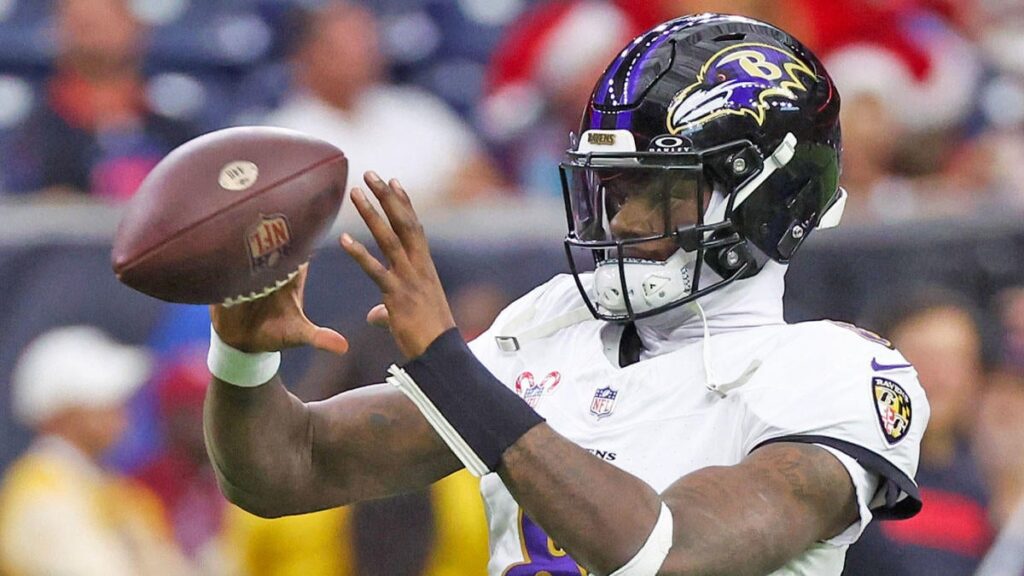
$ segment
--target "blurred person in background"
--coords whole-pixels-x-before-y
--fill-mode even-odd
[[[891,107],[881,93],[882,85],[889,80],[880,76],[878,80],[878,91],[853,87],[844,90],[844,105],[841,113],[845,139],[849,144],[844,147],[844,171],[842,175],[843,184],[850,192],[850,206],[852,219],[863,221],[872,219],[879,203],[891,204],[891,208],[886,210],[884,218],[908,218],[913,216],[916,185],[912,181],[895,173],[894,166],[904,132],[900,123],[892,114]],[[836,83],[845,83],[844,78],[839,77]]]
[[[194,573],[169,534],[159,503],[151,493],[103,468],[102,456],[126,431],[125,402],[150,376],[150,358],[144,350],[119,344],[94,327],[77,326],[56,329],[39,336],[21,354],[12,377],[14,411],[18,419],[36,433],[36,439],[26,453],[7,470],[0,493],[0,565],[9,576],[139,576],[182,576]]]
[[[992,492],[989,516],[998,533],[991,548],[981,563],[975,576],[1024,576],[1024,449],[1024,374],[996,379],[984,396],[979,411],[976,443],[980,462]]]
[[[843,184],[850,190],[850,217],[862,221],[889,221],[972,213],[990,201],[993,194],[991,179],[978,177],[979,163],[961,161],[973,137],[985,65],[977,48],[969,42],[957,25],[925,1],[877,2],[869,0],[794,0],[804,10],[811,34],[809,44],[818,48],[844,98],[843,118],[845,145]]]
[[[931,4],[938,4],[970,35],[986,58],[990,68],[980,99],[980,131],[954,159],[951,175],[967,186],[983,185],[995,192],[995,201],[1018,210],[1024,208],[1024,145],[1024,3],[1011,0],[961,3],[950,0],[931,0]]]
[[[537,4],[513,23],[495,52],[488,72],[487,95],[481,105],[482,121],[485,133],[500,149],[508,171],[530,196],[561,197],[561,185],[557,171],[550,169],[561,161],[570,145],[568,134],[578,128],[580,110],[585,107],[587,98],[605,67],[623,45],[645,28],[647,10],[632,11],[617,2],[598,0],[551,0]]]
[[[266,521],[233,508],[228,518],[229,545],[238,552],[247,576],[282,576],[292,574],[315,576],[460,576],[485,573],[488,559],[487,527],[478,482],[465,469],[437,483],[427,490],[315,513]],[[402,356],[388,331],[367,325],[353,340],[349,353],[343,356],[319,354],[297,389],[301,398],[325,399],[355,387],[375,384],[380,373]],[[472,281],[453,291],[452,304],[463,337],[468,341],[484,332],[511,297],[499,286],[487,281]]]
[[[140,69],[146,31],[135,18],[126,0],[57,0],[54,17],[57,54],[43,103],[26,122],[12,142],[12,149],[7,151],[5,165],[6,189],[16,192],[43,192],[65,194],[87,194],[109,201],[122,201],[131,196],[148,172],[166,153],[193,135],[191,126],[155,114],[147,104],[143,77]]]
[[[1003,290],[996,299],[1002,333],[1001,362],[994,374],[980,406],[975,442],[981,466],[991,490],[990,518],[999,533],[975,576],[1024,576],[1024,449],[1024,379],[1024,287],[1017,286]]]
[[[921,459],[917,477],[924,509],[918,516],[905,522],[870,525],[861,540],[849,549],[845,574],[849,576],[873,576],[879,574],[890,576],[971,576],[991,541],[992,534],[987,515],[988,496],[970,441],[979,416],[977,409],[981,401],[985,379],[982,360],[982,342],[973,307],[958,295],[938,288],[920,288],[878,307],[864,324],[890,340],[916,369],[932,409],[928,430],[921,443]]]
[[[427,92],[411,86],[398,86],[387,83],[385,58],[381,51],[375,16],[369,9],[346,0],[337,0],[309,10],[297,8],[291,13],[288,42],[292,47],[295,88],[292,96],[265,120],[267,124],[298,130],[330,142],[343,150],[349,159],[349,174],[361,174],[371,166],[403,179],[416,193],[418,206],[447,205],[493,195],[503,190],[505,186],[493,164],[469,127],[438,98]]]
[[[156,457],[135,473],[136,478],[151,489],[161,501],[179,546],[206,574],[218,576],[231,573],[233,569],[222,547],[223,518],[228,504],[219,491],[214,473],[206,453],[202,427],[203,400],[211,377],[205,363],[205,349],[186,348],[167,361],[157,372],[154,383],[163,447]]]
[[[1001,355],[1001,371],[1009,376],[1024,376],[1024,285],[1003,290],[997,299],[1000,321],[1003,332]]]

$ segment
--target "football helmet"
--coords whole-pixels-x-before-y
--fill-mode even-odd
[[[745,17],[700,13],[663,23],[631,41],[606,69],[595,88],[560,170],[569,230],[564,245],[577,284],[593,316],[611,321],[632,321],[678,307],[759,272],[769,259],[786,264],[814,229],[838,225],[847,194],[839,186],[841,143],[838,91],[819,60],[795,38],[771,25]],[[581,251],[592,254],[595,264],[592,291],[585,288],[575,256]]]

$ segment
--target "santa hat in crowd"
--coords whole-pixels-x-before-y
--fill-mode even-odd
[[[535,123],[543,113],[545,100],[580,73],[598,67],[613,52],[643,31],[643,23],[618,3],[610,1],[566,0],[540,4],[513,25],[493,56],[487,80],[487,95],[483,104],[483,126],[488,135],[500,141],[514,136]]]
[[[827,2],[801,0],[806,13],[812,20],[816,35],[811,44],[824,61],[844,98],[848,99],[865,94],[876,96],[889,108],[890,113],[911,131],[926,131],[959,124],[972,112],[982,67],[975,48],[936,13],[924,9],[914,0],[894,0],[890,2],[873,2],[862,0],[831,0]]]

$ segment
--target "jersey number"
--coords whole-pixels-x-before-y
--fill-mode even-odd
[[[525,562],[512,565],[504,571],[503,576],[587,576],[586,570],[579,566],[566,552],[556,545],[552,539],[520,509],[519,515],[520,539],[522,543]]]

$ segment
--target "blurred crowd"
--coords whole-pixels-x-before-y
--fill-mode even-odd
[[[822,57],[844,95],[845,184],[851,194],[850,221],[872,222],[987,213],[1024,206],[1024,50],[1024,5],[1014,0],[391,0],[377,2],[309,0],[4,0],[0,5],[0,177],[0,194],[22,197],[95,198],[115,203],[129,198],[151,167],[169,150],[192,136],[221,127],[258,123],[301,129],[339,145],[351,159],[353,182],[368,167],[403,179],[423,211],[499,197],[559,196],[560,186],[555,169],[600,69],[628,39],[654,23],[686,13],[711,10],[756,16],[793,32]]]
[[[11,405],[18,421],[33,432],[34,439],[25,452],[5,470],[0,488],[0,575],[9,576],[455,576],[486,573],[488,555],[487,528],[478,480],[463,470],[422,491],[311,514],[271,520],[259,518],[229,504],[222,495],[205,449],[202,422],[203,400],[210,380],[204,343],[189,325],[198,323],[208,332],[209,319],[203,307],[182,307],[169,328],[152,346],[131,346],[118,342],[96,327],[81,325],[58,327],[35,337],[19,355],[11,380]],[[353,336],[353,347],[345,357],[317,356],[294,391],[304,400],[314,401],[379,381],[389,365],[402,360],[387,331],[369,327]],[[491,282],[469,283],[451,295],[452,310],[467,341],[485,330],[510,297]],[[145,439],[144,422],[157,424],[155,438]]]
[[[600,70],[630,37],[659,21],[687,13],[710,10],[749,15],[778,24],[804,40],[825,61],[843,95],[844,185],[850,192],[848,221],[866,223],[1006,213],[1024,208],[1024,3],[1017,0],[53,0],[0,0],[0,200],[119,203],[129,199],[148,172],[173,147],[205,131],[234,125],[267,124],[301,130],[334,143],[349,156],[353,175],[369,169],[400,178],[422,211],[508,198],[561,197],[557,166]],[[202,445],[202,400],[209,376],[195,339],[183,338],[157,352],[126,346],[93,328],[76,326],[45,333],[22,351],[11,384],[15,415],[36,437],[28,451],[6,471],[0,491],[0,575],[459,575],[483,573],[488,551],[483,511],[474,479],[460,472],[423,493],[276,521],[254,518],[225,503]],[[862,324],[892,341],[916,367],[933,407],[918,478],[926,508],[908,523],[875,523],[849,554],[847,575],[1024,576],[1024,287],[1004,290],[991,310],[980,310],[956,293],[928,285],[864,313]],[[353,351],[342,360],[318,358],[295,391],[309,401],[373,382],[398,355],[386,333],[370,331],[353,338]],[[494,285],[473,285],[452,297],[465,337],[473,338],[511,296]],[[147,446],[124,447],[143,435],[126,412],[140,395],[148,397],[146,421],[155,423]]]

